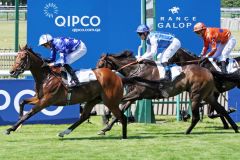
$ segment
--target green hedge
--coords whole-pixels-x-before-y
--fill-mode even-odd
[[[221,0],[221,7],[225,7],[223,8],[228,7],[240,7],[240,0]]]

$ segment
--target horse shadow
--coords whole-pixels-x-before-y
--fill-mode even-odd
[[[97,140],[95,141],[102,140],[124,140],[118,137],[120,136],[108,137],[110,136],[106,137],[108,136],[96,136],[94,137],[75,137],[63,138],[59,138],[59,140],[64,141],[68,141],[83,140],[90,140],[94,141]],[[127,140],[128,139],[129,140],[144,139],[152,139],[158,137],[156,136],[128,136]]]

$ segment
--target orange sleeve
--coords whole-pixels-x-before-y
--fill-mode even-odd
[[[208,54],[208,56],[213,56],[217,50],[217,44],[216,40],[217,40],[215,36],[211,37],[210,41],[211,39],[211,50]]]
[[[201,55],[204,55],[202,56],[206,55],[207,51],[209,47],[209,42],[208,41],[204,39],[204,45],[202,50]]]

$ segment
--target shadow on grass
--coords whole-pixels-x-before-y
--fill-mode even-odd
[[[122,138],[120,137],[114,137],[100,136],[97,136],[93,137],[79,137],[71,138],[73,137],[69,138],[60,138],[58,139],[64,141],[79,140],[122,140]],[[152,139],[156,137],[157,136],[127,136],[129,137],[125,140],[140,139]]]
[[[207,131],[201,131],[197,132],[195,131],[191,131],[193,132],[189,134],[185,134],[185,132],[155,132],[149,133],[151,132],[145,133],[139,133],[141,134],[156,135],[160,135],[168,137],[168,136],[181,137],[189,136],[194,135],[212,135],[227,134],[231,134],[231,133],[235,134],[234,130],[233,132],[228,132],[224,131],[220,132],[209,131],[205,132]],[[154,137],[158,137],[156,136],[151,136]]]

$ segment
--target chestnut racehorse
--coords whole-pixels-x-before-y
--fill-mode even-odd
[[[117,118],[119,118],[122,124],[122,138],[127,138],[127,123],[125,115],[121,112],[119,108],[119,104],[123,96],[123,87],[122,80],[110,70],[106,68],[98,69],[94,69],[93,71],[97,79],[98,80],[87,82],[77,87],[71,89],[71,95],[70,99],[66,98],[68,97],[69,90],[63,82],[59,73],[57,73],[48,67],[42,67],[45,62],[39,55],[35,53],[29,48],[25,45],[18,53],[14,64],[10,72],[11,76],[16,77],[22,73],[26,70],[30,70],[35,81],[35,90],[36,94],[33,98],[26,99],[21,103],[20,112],[20,117],[19,121],[10,128],[6,130],[5,134],[10,134],[11,131],[14,131],[25,121],[43,109],[51,105],[56,106],[72,105],[73,104],[86,103],[82,113],[79,120],[72,125],[66,130],[58,134],[61,138],[66,134],[70,133],[78,126],[87,119],[89,118],[92,108],[98,103],[102,101],[104,105],[108,106],[109,108]],[[23,116],[23,108],[25,104],[30,104],[34,105],[32,109]]]
[[[126,110],[135,100],[146,99],[153,99],[162,98],[174,96],[184,91],[189,92],[192,105],[192,120],[191,124],[185,133],[189,134],[200,119],[199,109],[203,100],[207,103],[215,107],[215,109],[225,117],[231,125],[235,132],[238,132],[238,127],[235,123],[227,113],[223,106],[220,105],[215,97],[215,95],[219,93],[215,85],[214,79],[210,71],[205,68],[193,64],[182,67],[183,73],[170,83],[159,80],[160,76],[156,64],[152,61],[146,60],[141,63],[136,63],[136,59],[131,51],[125,51],[120,54],[103,55],[97,63],[97,67],[106,67],[114,70],[118,70],[120,73],[126,77],[133,77],[129,79],[134,80],[136,85],[133,86],[133,89],[124,96],[123,101],[126,102],[123,106],[123,110]],[[101,130],[100,134],[104,134],[105,132],[110,130],[114,122],[116,122],[115,118],[107,127]],[[138,84],[142,83],[142,85]]]

